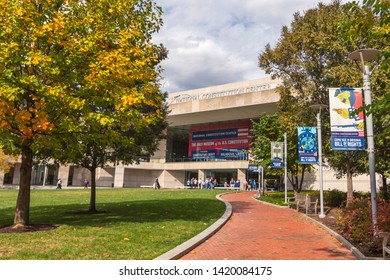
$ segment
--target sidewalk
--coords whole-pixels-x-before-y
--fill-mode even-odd
[[[181,258],[183,260],[294,260],[354,260],[358,258],[349,250],[345,247],[328,232],[309,220],[305,218],[303,214],[291,209],[266,204],[253,199],[255,192],[240,192],[223,195],[222,199],[227,201],[232,205],[233,213],[224,226],[208,239]]]

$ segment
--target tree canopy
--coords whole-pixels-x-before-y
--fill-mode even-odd
[[[281,176],[284,172],[284,169],[270,168],[271,164],[271,141],[284,142],[284,132],[291,136],[287,138],[287,145],[288,149],[287,154],[287,159],[288,179],[294,190],[300,192],[302,188],[305,172],[311,170],[311,165],[299,165],[298,162],[297,131],[296,126],[290,124],[290,127],[284,127],[280,119],[278,114],[270,115],[264,114],[259,116],[259,120],[252,121],[252,132],[253,140],[251,143],[251,155],[254,159],[256,164],[263,167],[266,172],[266,175],[277,175]],[[284,183],[286,187],[287,182]]]
[[[376,166],[376,171],[382,175],[382,186],[385,197],[389,197],[385,179],[390,177],[390,164],[388,159],[390,155],[390,117],[388,113],[390,110],[390,75],[389,77],[390,61],[390,2],[385,0],[363,0],[361,4],[355,1],[345,4],[343,8],[350,16],[344,19],[340,24],[340,33],[344,41],[357,41],[361,48],[373,48],[379,50],[379,54],[372,68],[372,75],[371,79],[372,89],[372,108],[366,108],[369,112],[373,112],[375,144]]]
[[[114,137],[115,131],[144,131],[146,127],[156,125],[165,118],[164,100],[165,95],[160,92],[160,76],[161,70],[158,64],[164,57],[163,47],[154,45],[151,41],[153,34],[158,31],[162,23],[160,7],[150,0],[68,0],[16,1],[0,0],[0,125],[1,141],[6,152],[22,155],[20,186],[14,221],[14,225],[26,225],[29,221],[30,183],[33,157],[50,156],[42,152],[56,143],[53,139],[66,139],[69,134],[82,134],[87,127],[93,127],[91,132],[98,143],[97,134],[102,126],[112,134],[104,133],[105,137]]]
[[[283,27],[280,39],[274,48],[268,45],[259,57],[259,66],[274,77],[280,78],[284,81],[280,89],[281,100],[278,105],[278,114],[281,125],[287,132],[289,127],[306,126],[315,126],[316,120],[315,116],[317,112],[309,109],[310,104],[329,104],[328,87],[355,87],[361,83],[361,73],[357,72],[354,63],[347,59],[347,55],[354,50],[358,49],[358,44],[356,40],[342,40],[339,27],[342,21],[349,18],[349,14],[344,12],[339,1],[334,1],[327,5],[319,3],[317,7],[306,11],[302,16],[298,11],[295,15],[290,27]],[[322,111],[322,131],[324,142],[324,156],[329,164],[337,171],[339,176],[347,175],[348,181],[348,194],[349,200],[353,197],[352,176],[366,171],[365,164],[357,164],[364,158],[365,154],[356,152],[353,156],[346,157],[344,152],[330,151],[330,124],[328,111]],[[289,133],[289,138],[293,136]]]

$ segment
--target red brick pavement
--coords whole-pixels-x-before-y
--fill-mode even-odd
[[[352,253],[325,230],[305,218],[302,214],[292,209],[282,208],[258,202],[253,197],[255,192],[240,192],[225,195],[221,198],[231,203],[233,210],[232,218],[215,234],[180,259],[187,260],[303,260],[352,260],[357,259]]]

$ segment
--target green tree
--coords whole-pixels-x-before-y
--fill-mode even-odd
[[[346,13],[351,14],[340,23],[340,31],[342,38],[345,42],[357,41],[359,46],[378,49],[380,52],[376,60],[377,66],[372,67],[373,71],[371,80],[372,84],[372,108],[365,108],[373,113],[375,142],[376,170],[382,177],[383,193],[385,198],[388,198],[388,187],[385,179],[390,177],[390,163],[388,159],[390,155],[390,117],[388,113],[390,110],[390,79],[389,75],[390,59],[390,2],[386,0],[363,0],[361,4],[355,1],[345,4],[343,7]],[[359,71],[356,67],[354,71]]]
[[[352,41],[346,42],[340,40],[338,31],[339,23],[349,15],[343,12],[339,0],[326,5],[319,3],[317,8],[310,9],[303,14],[295,13],[290,27],[283,27],[280,39],[274,49],[268,44],[259,57],[259,66],[275,78],[283,79],[283,84],[280,90],[281,98],[278,107],[278,112],[282,126],[286,128],[294,126],[316,126],[315,111],[310,110],[309,106],[313,104],[329,104],[328,88],[342,86],[350,87],[355,86],[357,81],[361,81],[361,75],[351,68],[352,62],[346,59],[346,55],[356,48],[356,42]],[[349,197],[353,197],[352,179],[353,175],[364,172],[366,170],[346,168],[355,165],[354,157],[347,157],[351,160],[345,161],[345,154],[330,151],[328,141],[330,132],[329,111],[322,111],[322,117],[323,135],[325,151],[324,156],[329,164],[342,175],[347,175],[349,189],[348,193]]]
[[[288,179],[296,192],[301,192],[303,181],[304,181],[305,171],[311,171],[311,165],[298,165],[297,128],[295,126],[292,130],[291,127],[283,127],[281,122],[277,114],[271,115],[264,114],[259,116],[259,120],[252,121],[252,127],[251,131],[252,135],[252,139],[250,151],[251,156],[255,159],[255,163],[264,168],[267,175],[280,175],[284,174],[284,169],[270,168],[271,164],[271,141],[284,142],[284,133],[287,133],[288,158],[287,159]],[[284,182],[285,186],[288,182]]]
[[[70,133],[82,133],[86,126],[94,122],[102,126],[121,125],[121,129],[125,130],[132,126],[139,130],[147,124],[152,124],[164,117],[164,112],[160,111],[162,98],[159,94],[159,82],[160,70],[156,65],[160,59],[161,51],[151,43],[151,37],[161,26],[161,10],[152,0],[76,0],[72,1],[46,0],[38,1],[32,0],[20,1],[0,0],[0,124],[1,142],[7,144],[4,148],[6,153],[22,154],[20,185],[14,220],[14,226],[23,226],[29,224],[30,187],[33,158],[43,156],[43,147],[54,145],[51,141],[60,136],[65,139]],[[155,108],[154,114],[145,114],[137,110],[143,103]],[[105,110],[110,105],[112,111]]]
[[[83,127],[83,132],[69,134],[65,137],[54,137],[50,143],[41,149],[41,153],[48,159],[51,155],[56,162],[66,164],[70,163],[88,169],[91,173],[91,188],[90,203],[88,213],[97,213],[96,204],[96,169],[99,167],[103,168],[111,165],[137,163],[142,160],[151,156],[157,148],[159,141],[165,137],[164,131],[168,125],[165,119],[167,112],[164,94],[157,92],[149,96],[150,100],[155,100],[156,104],[152,103],[143,103],[135,105],[132,110],[139,114],[137,122],[127,113],[119,112],[108,106],[109,102],[105,103],[104,107],[94,108],[96,114],[107,116],[113,115],[112,122],[103,124],[99,122],[94,121],[94,118],[86,120],[82,117]],[[162,112],[156,117],[156,110]]]

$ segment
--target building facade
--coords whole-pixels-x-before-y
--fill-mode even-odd
[[[156,178],[158,178],[162,188],[183,188],[191,178],[201,179],[210,178],[216,179],[219,186],[233,179],[242,181],[251,179],[258,181],[259,176],[258,172],[253,172],[249,165],[248,152],[250,145],[250,136],[251,120],[258,118],[260,114],[272,114],[276,112],[277,104],[280,97],[276,90],[280,82],[265,78],[198,89],[170,94],[168,101],[169,109],[167,139],[160,142],[159,148],[152,157],[143,159],[139,164],[114,166],[105,168],[98,168],[96,180],[98,187],[152,187]],[[41,186],[54,186],[57,180],[61,178],[65,187],[82,186],[84,179],[90,180],[90,174],[88,170],[74,166],[60,166],[48,165],[35,167],[33,172],[32,185]],[[333,170],[324,168],[324,188],[346,190],[346,181],[336,179],[333,175]],[[19,185],[20,163],[16,162],[10,173],[0,175],[0,185]],[[354,177],[354,190],[369,191],[369,178],[365,176]],[[314,171],[306,176],[305,188],[312,189],[318,189],[318,174]]]

